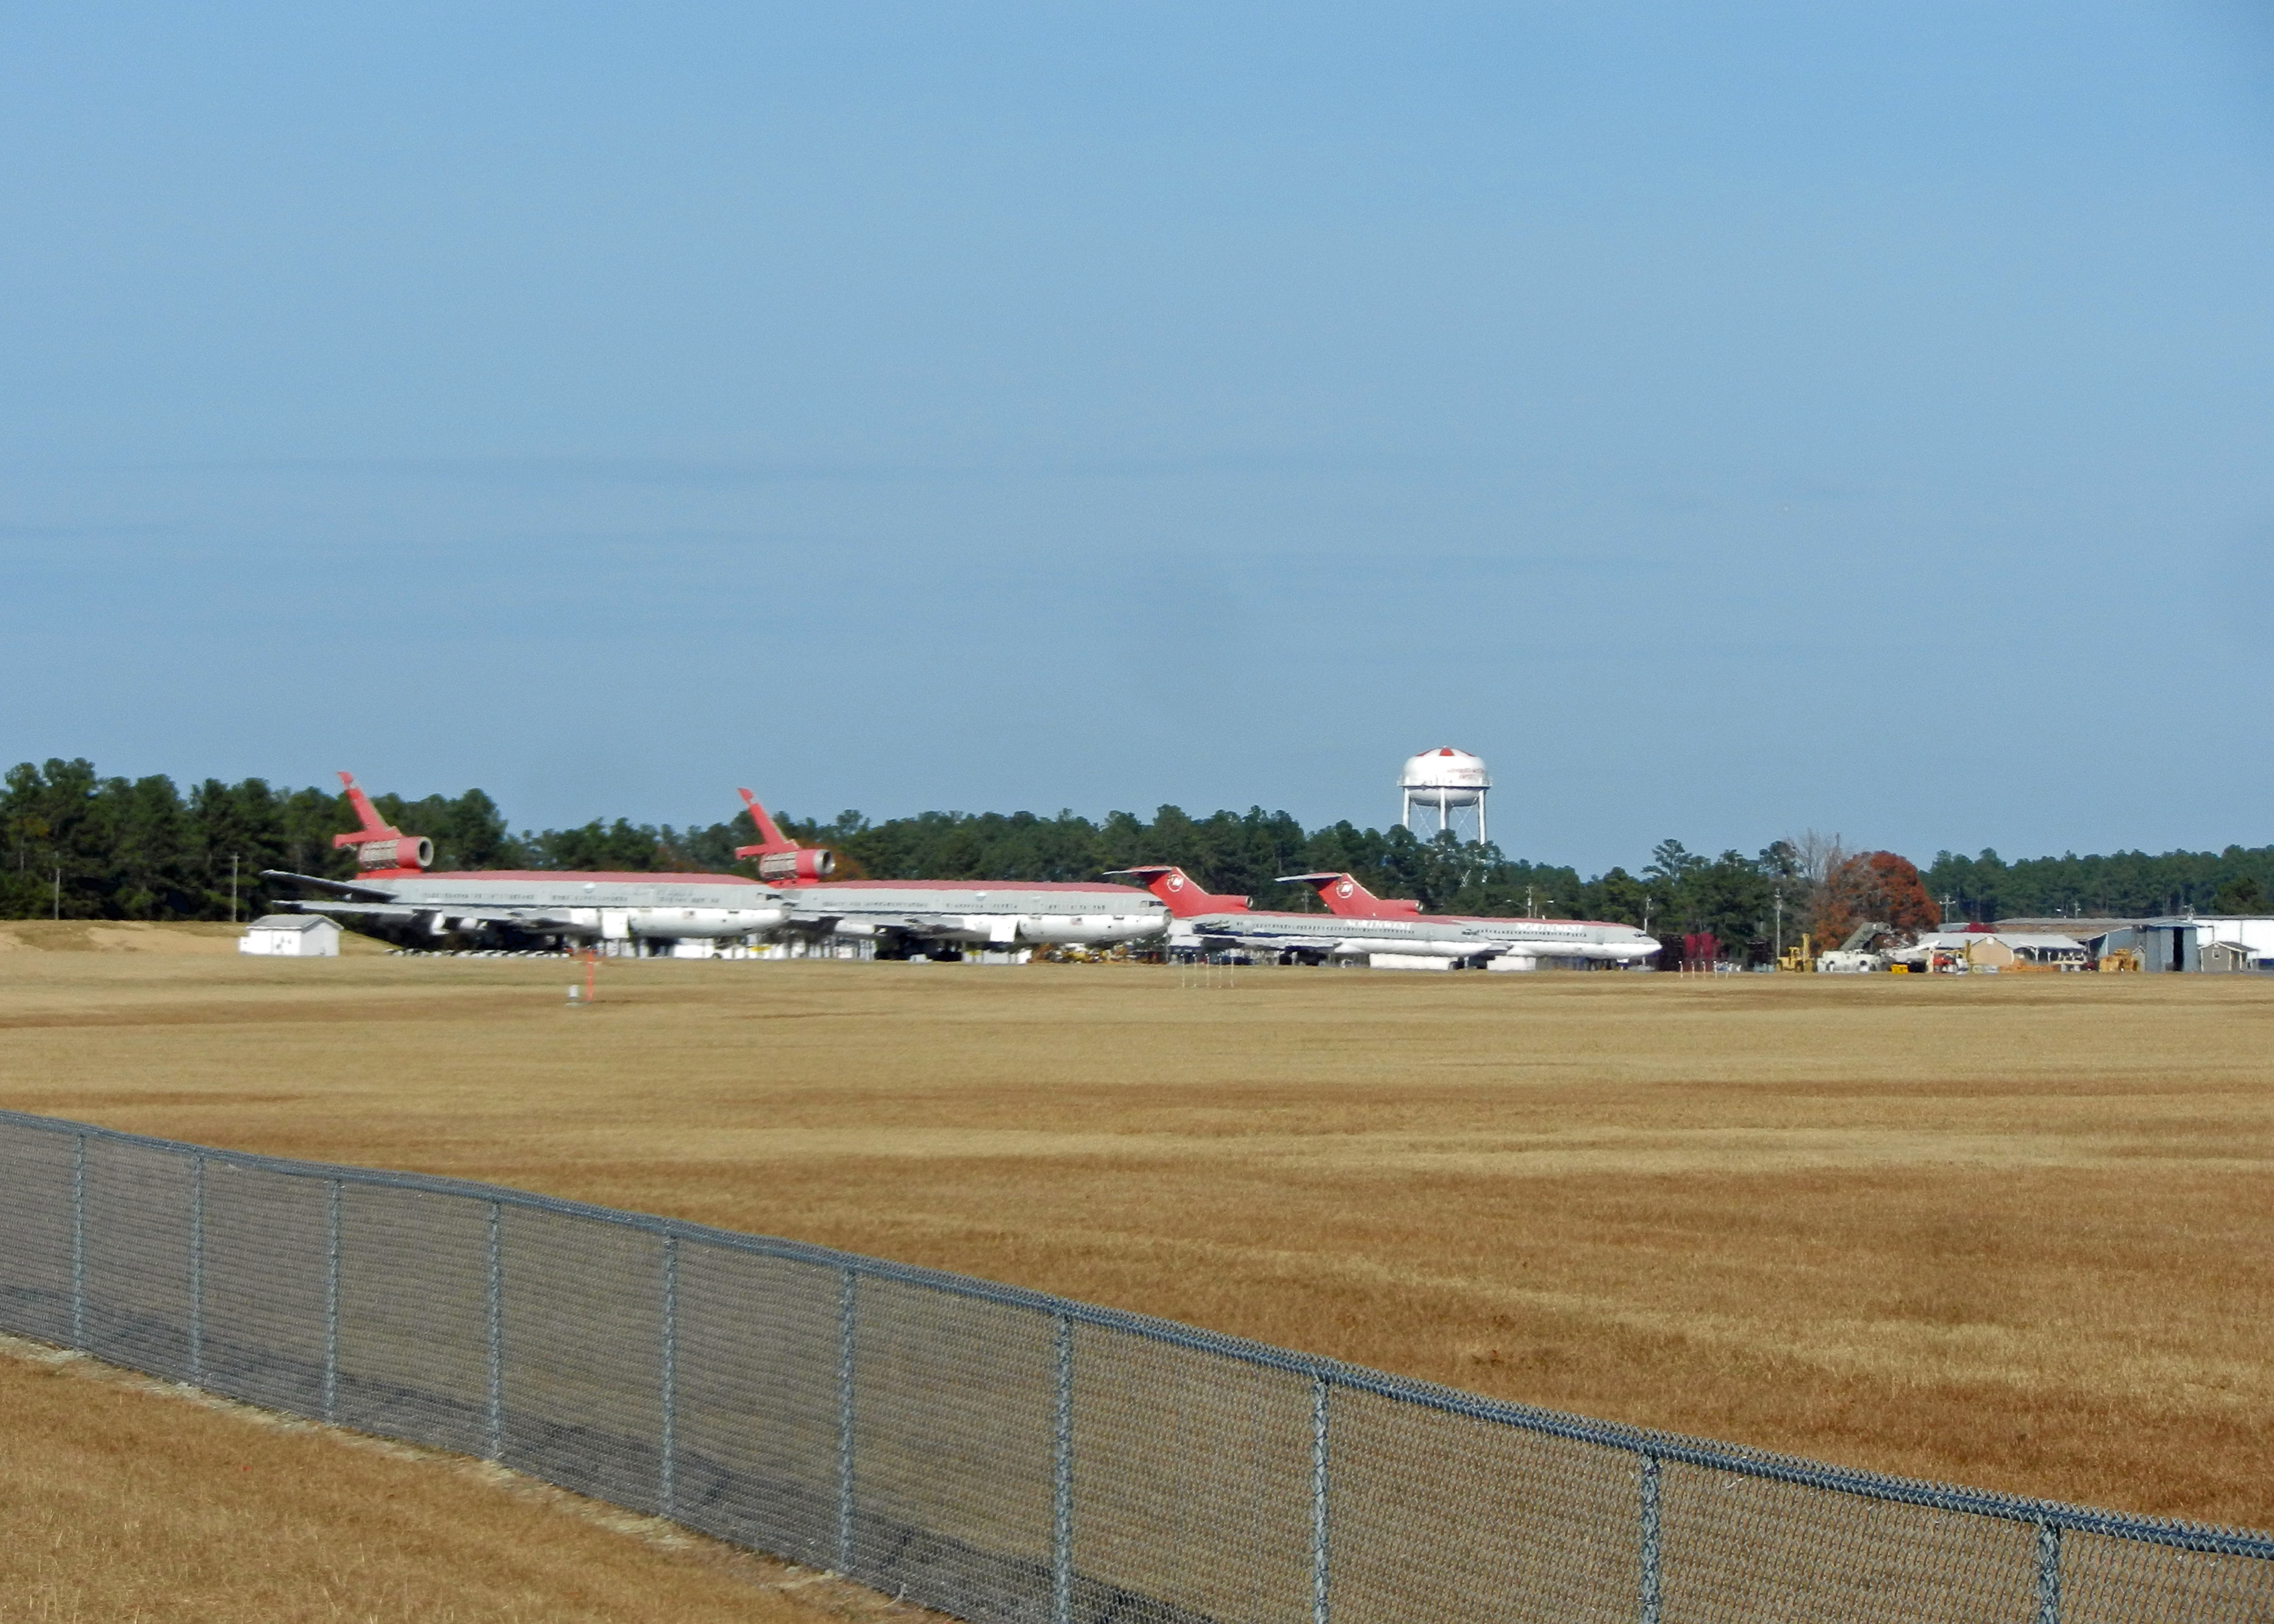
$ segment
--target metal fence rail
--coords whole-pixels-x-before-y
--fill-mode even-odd
[[[976,1620],[1085,1624],[1333,1624],[1456,1620],[1735,1624],[1741,1620],[1992,1620],[2021,1624],[2274,1620],[2274,1539],[1858,1472],[1527,1408],[1026,1290],[818,1248],[459,1181],[264,1158],[0,1111],[0,1327],[277,1410],[494,1460],[567,1487]]]

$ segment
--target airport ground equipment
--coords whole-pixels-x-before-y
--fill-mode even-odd
[[[1775,1620],[2237,1624],[2274,1613],[2274,1538],[1883,1476],[1512,1404],[1122,1312],[907,1265],[463,1181],[254,1156],[0,1111],[0,1328],[272,1409],[477,1457],[967,1619],[1014,1624],[1365,1624],[1394,1620],[1690,1624]]]
[[[1867,944],[1891,931],[1891,927],[1881,921],[1864,921],[1855,928],[1839,949],[1827,951],[1816,960],[1815,967],[1818,973],[1844,974],[1866,973],[1886,970],[1888,962],[1884,956],[1870,950]]]
[[[1881,921],[1866,921],[1857,925],[1842,944],[1839,951],[1852,953],[1865,950],[1870,944],[1880,936],[1889,934],[1892,928]]]

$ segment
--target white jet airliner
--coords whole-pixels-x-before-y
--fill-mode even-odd
[[[1413,921],[1467,928],[1498,946],[1495,968],[1531,969],[1541,959],[1636,964],[1661,951],[1659,942],[1633,926],[1603,921],[1423,914],[1417,901],[1378,898],[1347,873],[1314,873],[1281,877],[1281,883],[1311,883],[1332,914],[1351,921]]]
[[[1273,957],[1283,964],[1363,963],[1376,968],[1458,968],[1487,965],[1507,949],[1463,921],[1418,921],[1407,915],[1353,921],[1328,914],[1252,909],[1246,898],[1209,893],[1175,866],[1155,865],[1118,871],[1144,880],[1175,917],[1167,936],[1170,948],[1210,952],[1233,950]]]
[[[737,848],[737,858],[756,858],[761,877],[778,891],[790,910],[788,929],[802,933],[874,937],[879,959],[957,959],[966,947],[1006,949],[1041,944],[1100,946],[1136,941],[1163,932],[1168,922],[1167,911],[1156,899],[1131,887],[1104,883],[1020,881],[832,880],[834,854],[787,839],[749,788],[738,791],[761,838],[758,844]]]
[[[334,838],[335,848],[355,847],[362,871],[353,883],[267,869],[262,877],[295,883],[327,895],[279,903],[282,907],[330,915],[364,932],[411,945],[538,946],[620,940],[646,944],[695,938],[732,938],[776,929],[788,921],[791,911],[774,888],[737,876],[704,873],[627,873],[491,870],[429,873],[434,848],[426,838],[408,836],[386,823],[348,772],[338,774],[362,827]]]

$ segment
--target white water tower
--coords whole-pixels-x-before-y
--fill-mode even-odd
[[[1485,805],[1490,785],[1489,772],[1481,758],[1450,746],[1414,755],[1405,762],[1399,782],[1403,796],[1402,823],[1417,835],[1427,838],[1453,828],[1455,813],[1472,814],[1475,840],[1480,844],[1487,838]],[[1434,827],[1423,828],[1434,819]]]

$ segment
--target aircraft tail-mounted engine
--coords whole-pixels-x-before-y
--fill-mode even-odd
[[[766,852],[759,848],[743,848],[737,851],[737,856],[754,854],[757,857],[757,874],[762,880],[818,881],[827,879],[835,868],[834,853],[825,849],[800,847],[791,852]]]
[[[358,864],[365,872],[396,874],[422,871],[431,867],[435,857],[432,841],[425,837],[407,836],[381,819],[371,801],[348,772],[337,774],[362,825],[358,830],[334,836],[334,848],[355,847]]]
[[[358,866],[365,870],[425,870],[432,866],[434,857],[433,843],[426,837],[397,837],[392,838],[349,843],[357,845]]]
[[[828,879],[835,868],[835,854],[827,849],[804,846],[787,839],[749,789],[738,790],[761,839],[760,844],[735,848],[737,859],[755,858],[761,881],[813,882]]]

